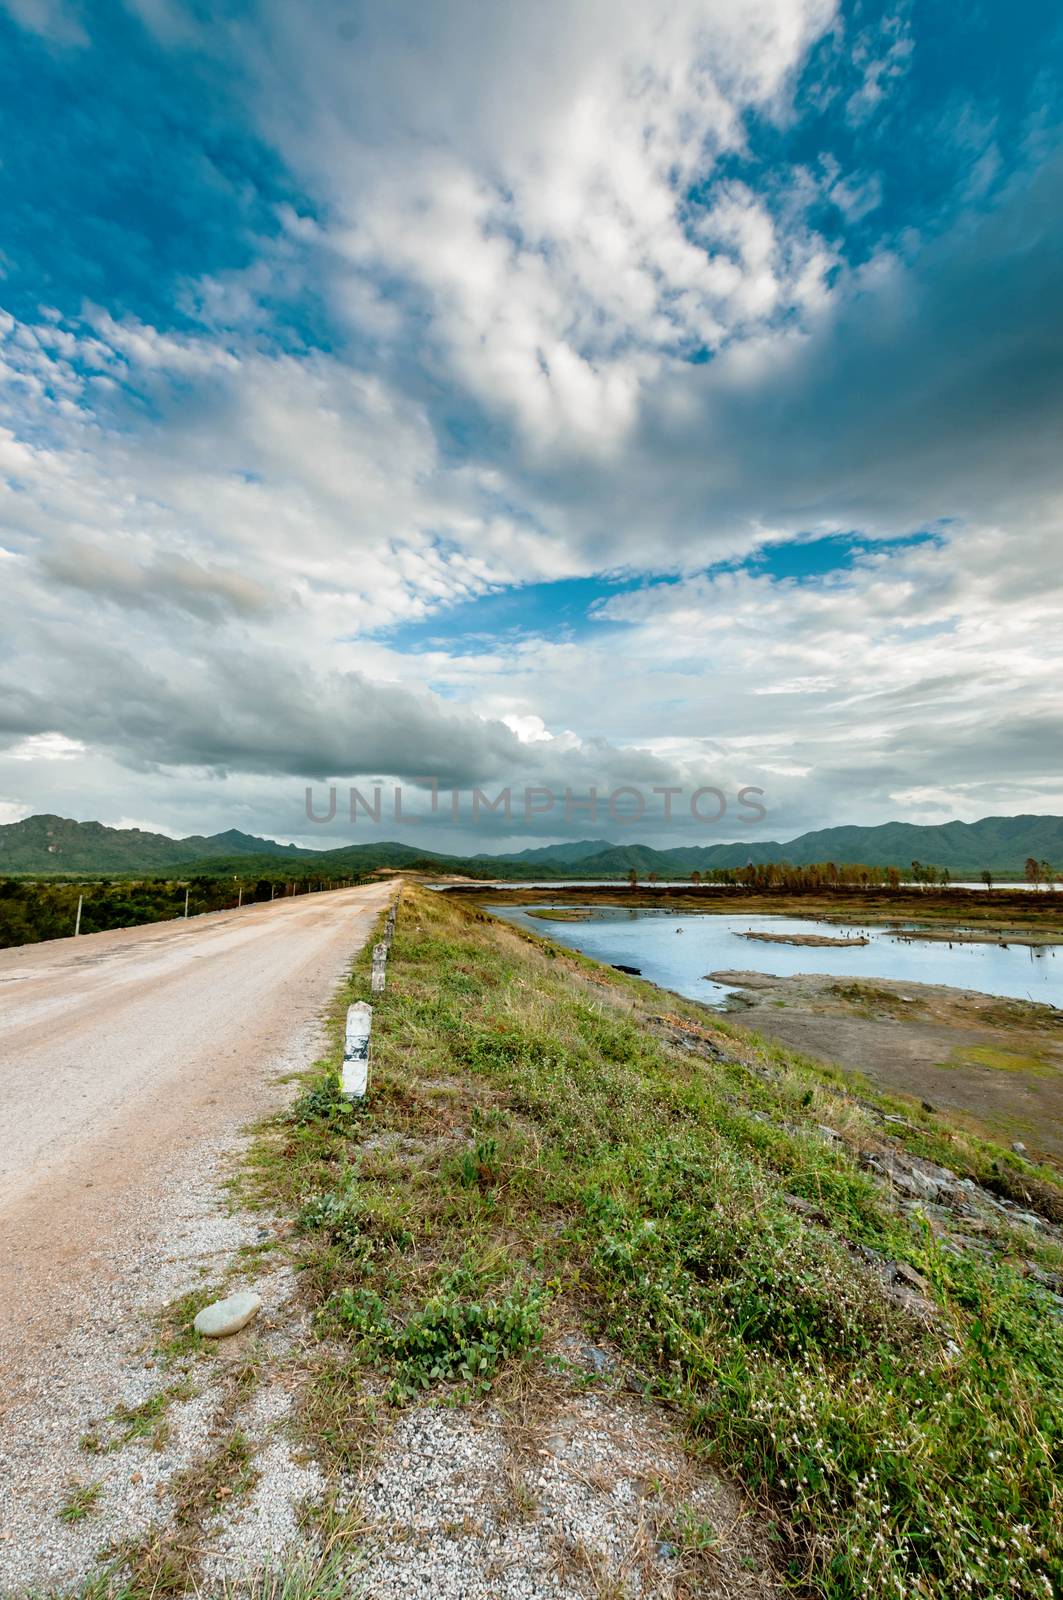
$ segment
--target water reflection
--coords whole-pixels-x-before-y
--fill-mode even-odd
[[[546,921],[528,915],[529,907],[489,906],[492,913],[606,963],[639,968],[644,977],[689,997],[713,1004],[723,1004],[730,987],[709,981],[707,973],[724,970],[749,970],[783,976],[801,973],[939,984],[1005,997],[1063,1005],[1063,966],[1057,958],[1060,947],[930,941],[914,937],[914,924],[894,931],[857,923],[843,924],[793,917],[678,913],[667,909],[596,906],[581,907],[566,903],[561,909],[587,917],[579,921]],[[855,941],[848,947],[793,946],[738,937],[749,931],[848,937]]]

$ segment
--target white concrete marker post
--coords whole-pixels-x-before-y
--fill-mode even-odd
[[[373,954],[371,982],[371,992],[380,993],[384,992],[386,981],[386,964],[388,952],[387,943],[381,942],[374,947]]]
[[[372,1007],[364,1002],[357,1002],[349,1007],[346,1020],[345,1043],[341,1082],[341,1094],[350,1099],[365,1097],[367,1088],[372,1011]]]
[[[82,914],[83,896],[79,894],[74,932],[74,936],[80,935],[80,926]]]

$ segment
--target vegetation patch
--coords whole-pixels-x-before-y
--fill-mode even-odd
[[[330,1308],[335,1319],[354,1336],[367,1359],[385,1363],[395,1372],[389,1395],[394,1400],[407,1400],[437,1384],[458,1380],[478,1390],[488,1386],[506,1355],[519,1354],[539,1344],[542,1331],[542,1290],[534,1286],[521,1293],[516,1291],[500,1299],[469,1300],[462,1297],[463,1275],[457,1273],[448,1285],[401,1326],[393,1325],[379,1296],[367,1289],[349,1289],[342,1292]]]
[[[1019,1053],[988,1046],[965,1045],[954,1050],[948,1060],[939,1065],[944,1069],[963,1067],[981,1067],[996,1071],[1041,1076],[1046,1076],[1058,1069],[1040,1055]]]
[[[374,1411],[437,1389],[442,1397],[479,1391],[537,1356],[561,1305],[621,1354],[629,1379],[684,1422],[690,1451],[732,1471],[784,1530],[786,1576],[796,1590],[840,1600],[858,1596],[1046,1596],[1062,1586],[1063,1331],[1043,1288],[1007,1257],[1006,1239],[986,1257],[947,1246],[927,1221],[896,1208],[885,1187],[859,1167],[855,1151],[879,1137],[872,1096],[849,1097],[838,1076],[738,1034],[697,1006],[670,998],[665,1019],[659,992],[439,896],[407,890],[392,947],[386,996],[376,1002],[369,1096],[354,1110],[340,1104],[335,1085],[341,1019],[349,1001],[369,997],[367,952],[336,1002],[334,1046],[292,1111],[262,1130],[247,1183],[264,1204],[298,1219],[299,1282],[327,1347],[303,1415],[316,1447],[349,1462]],[[930,1116],[897,1122],[897,1142],[959,1171],[1022,1172],[1016,1157]],[[889,1296],[874,1261],[908,1268],[928,1289],[934,1316],[918,1318]],[[677,1546],[698,1549],[695,1524],[675,1531]],[[843,1128],[846,1138],[824,1138],[823,1124]]]
[[[96,1512],[102,1491],[102,1484],[96,1482],[87,1484],[74,1484],[57,1513],[58,1519],[66,1525],[75,1525],[87,1519]]]

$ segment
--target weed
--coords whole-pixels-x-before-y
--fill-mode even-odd
[[[449,1286],[396,1328],[388,1318],[379,1297],[367,1290],[345,1290],[332,1308],[335,1319],[349,1330],[367,1355],[385,1359],[395,1373],[390,1395],[396,1400],[405,1400],[439,1383],[460,1379],[478,1388],[487,1385],[506,1356],[518,1354],[536,1345],[541,1337],[543,1292],[536,1287],[495,1300],[465,1301]]]
[[[338,1079],[331,1073],[326,1080],[307,1090],[295,1103],[290,1112],[290,1119],[296,1126],[304,1127],[316,1124],[341,1125],[347,1122],[354,1112],[354,1103],[342,1095]]]
[[[342,1600],[352,1593],[352,1559],[350,1554],[333,1554],[323,1557],[310,1556],[290,1564],[272,1564],[238,1582],[227,1581],[222,1592],[224,1600]]]
[[[157,1449],[166,1441],[160,1432],[165,1426],[166,1413],[173,1402],[187,1400],[195,1391],[190,1381],[184,1380],[166,1387],[135,1407],[119,1405],[109,1418],[119,1429],[118,1435],[104,1447],[108,1452],[120,1449],[134,1441],[150,1438]]]
[[[458,1182],[467,1188],[476,1188],[487,1190],[495,1186],[499,1179],[499,1150],[496,1138],[479,1138],[472,1148],[465,1149],[453,1161],[452,1169]]]
[[[102,1490],[102,1484],[98,1482],[87,1484],[79,1484],[71,1485],[68,1495],[57,1512],[58,1519],[65,1524],[73,1525],[84,1521],[96,1511]]]
[[[719,1548],[720,1538],[711,1520],[701,1515],[689,1504],[682,1504],[676,1508],[674,1518],[663,1531],[665,1539],[674,1547],[679,1558],[708,1553]]]

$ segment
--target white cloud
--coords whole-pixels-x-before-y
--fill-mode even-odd
[[[260,123],[328,209],[322,238],[337,259],[338,298],[355,319],[367,307],[369,330],[381,331],[371,284],[380,277],[404,282],[416,328],[429,330],[420,356],[440,363],[479,403],[508,418],[530,451],[614,453],[637,417],[642,384],[679,352],[719,348],[738,332],[806,303],[810,262],[830,253],[796,223],[782,240],[762,206],[736,184],[706,203],[693,196],[722,154],[742,147],[744,112],[781,110],[789,81],[811,43],[834,19],[834,0],[758,0],[741,8],[685,0],[649,9],[631,0],[594,0],[576,9],[556,2],[545,6],[497,8],[487,30],[479,6],[459,4],[438,12],[403,6],[364,16],[354,37],[344,40],[339,8],[328,6],[314,29],[282,4],[268,7],[264,28],[247,49],[260,68]],[[411,46],[399,53],[388,42],[398,24]],[[309,103],[292,89],[311,81],[315,91]]]
[[[179,297],[183,331],[157,327],[100,304],[73,321],[52,308],[24,322],[0,312],[0,550],[9,615],[0,660],[8,786],[61,810],[62,784],[107,815],[161,816],[186,833],[213,823],[298,836],[297,777],[435,772],[459,782],[765,781],[781,833],[818,821],[950,805],[967,815],[1052,793],[1043,752],[1058,733],[1059,562],[1058,168],[980,184],[998,209],[930,242],[886,238],[858,271],[811,221],[832,207],[852,223],[877,214],[882,178],[831,158],[757,176],[744,148],[750,115],[787,124],[795,75],[825,30],[842,32],[834,0],[566,4],[367,8],[352,35],[346,4],[294,8],[284,0],[205,32],[167,0],[129,0],[165,47],[235,50],[259,126],[307,202],[280,207],[281,233],[242,268],[191,275]],[[397,650],[385,629],[513,585],[603,572],[678,575],[602,603],[600,631]],[[704,568],[782,539],[857,529],[879,538],[942,524],[940,547],[869,553],[846,578],[795,587],[744,570],[705,578]],[[849,114],[864,119],[903,81],[912,47],[901,13],[847,42],[863,80]],[[270,298],[311,286],[336,321],[330,349],[282,348],[270,323]],[[62,33],[76,14],[41,0],[17,0],[25,25]]]
[[[8,752],[10,758],[17,761],[34,762],[44,761],[49,762],[73,760],[84,753],[86,746],[79,740],[52,731],[29,736],[13,745]]]

